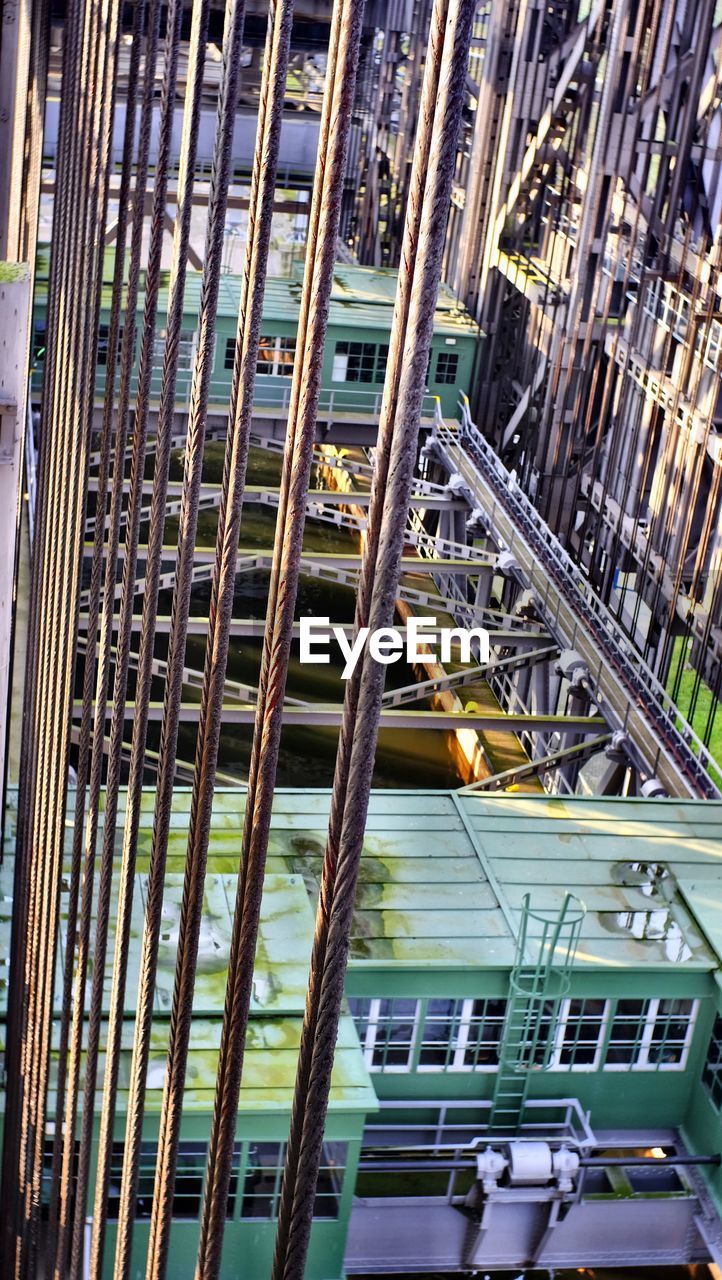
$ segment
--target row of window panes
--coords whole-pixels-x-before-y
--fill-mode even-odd
[[[678,338],[685,338],[688,331],[691,305],[688,299],[666,282],[657,280],[648,285],[644,311],[652,318],[673,331]],[[713,320],[707,325],[700,325],[695,336],[695,351],[697,356],[702,359],[707,367],[716,372],[719,366],[722,349],[722,326],[719,321]]]
[[[240,1214],[241,1218],[272,1219],[277,1218],[285,1155],[285,1143],[259,1142],[235,1143],[226,1217],[237,1217],[237,1199],[240,1175],[244,1171]],[[172,1214],[173,1219],[197,1219],[200,1213],[208,1147],[205,1142],[181,1141],[179,1149]],[[347,1156],[347,1143],[324,1143],[314,1208],[314,1218],[337,1219]],[[151,1216],[157,1154],[156,1144],[142,1143],[135,1218],[147,1219]],[[113,1220],[118,1217],[124,1145],[116,1142],[113,1147],[108,1203],[108,1219]]]
[[[648,284],[644,306],[645,313],[671,331],[682,340],[687,336],[691,311],[690,300],[667,282],[659,278]]]
[[[703,360],[705,365],[715,372],[719,369],[720,355],[722,351],[722,325],[718,320],[713,320],[707,325],[701,325],[698,329],[695,341],[695,354]]]
[[[696,1013],[695,1000],[635,999],[610,1000],[587,998],[545,1003],[530,1047],[534,1064],[556,1070],[595,1070],[603,1064],[606,1070],[645,1069],[682,1069],[686,1061]],[[497,1069],[507,1005],[503,999],[449,999],[355,998],[348,1000],[368,1066],[372,1071],[460,1071]]]
[[[703,1082],[709,1093],[713,1104],[718,1111],[722,1111],[722,1015],[717,1014],[710,1039],[702,1078]]]
[[[332,368],[332,382],[382,383],[385,377],[388,354],[388,345],[363,342],[351,342],[344,341],[336,343]]]
[[[357,342],[338,342],[336,346],[333,360],[332,381],[339,382],[383,383],[385,376],[389,345]],[[290,378],[292,374],[296,348],[296,337],[260,336],[257,369],[258,376],[276,376]],[[457,352],[443,351],[437,354],[435,382],[440,385],[454,385],[457,380],[459,356]],[[179,341],[178,373],[191,373],[195,349],[195,332],[182,330]],[[33,361],[43,360],[45,351],[45,321],[36,321],[33,333]],[[98,332],[97,366],[107,367],[109,326],[101,323]],[[155,368],[163,368],[166,338],[166,331],[161,329],[155,337],[153,359]],[[223,367],[226,372],[234,369],[236,340],[236,336],[225,338]],[[120,357],[123,331],[121,327],[118,348],[118,361]]]

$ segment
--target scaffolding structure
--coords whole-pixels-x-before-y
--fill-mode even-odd
[[[52,196],[53,228],[42,397],[1,406],[27,451],[32,548],[8,1006],[0,1277],[102,1278],[113,1246],[115,1280],[130,1272],[174,787],[187,779],[192,791],[147,1261],[147,1280],[166,1276],[221,725],[253,726],[213,1119],[201,1208],[196,1280],[219,1277],[282,724],[335,727],[338,741],[292,1117],[279,1200],[272,1280],[301,1280],[305,1269],[375,752],[381,729],[430,727],[473,737],[474,791],[532,783],[572,795],[591,760],[601,794],[719,798],[722,770],[708,750],[722,681],[719,361],[722,357],[718,164],[720,26],[715,4],[449,0],[300,4],[302,37],[289,0],[258,6],[230,0],[223,24],[208,0],[135,0],[126,31],[121,0],[70,0],[58,49],[45,3],[33,4],[2,44],[0,136],[14,155],[0,188],[0,249],[34,273],[40,201]],[[492,655],[387,691],[384,666],[364,655],[336,705],[315,704],[286,695],[301,576],[353,587],[356,614],[347,631],[389,629],[398,611],[440,609],[458,625],[489,627]],[[323,395],[321,369],[337,255],[383,266],[401,262],[382,390],[347,421]],[[292,378],[265,437],[254,392],[274,212],[301,217],[306,246]],[[442,274],[473,313],[482,333],[473,395],[450,421],[425,397],[437,293]],[[116,1233],[107,1231],[141,810],[148,776],[155,784]],[[230,395],[219,403],[211,381],[221,280],[232,256],[228,214],[247,218]],[[511,1022],[495,1120],[519,1119],[524,1087],[502,1097],[528,1038]],[[231,637],[258,634],[264,643],[257,683],[226,678]],[[262,501],[276,512],[274,547],[239,547],[242,507]],[[188,265],[202,274],[186,391],[178,390]],[[267,620],[234,617],[235,583],[249,573],[267,574]],[[307,516],[353,534],[354,552],[308,553],[302,540]],[[694,718],[704,678],[714,695],[700,735],[676,706],[686,656],[696,667],[688,712]],[[551,952],[536,966],[523,1024],[558,995]],[[252,447],[282,455],[280,484],[258,488],[245,484]],[[512,735],[519,750],[511,767],[496,771],[482,749],[487,731]],[[99,319],[108,253],[113,266],[103,379],[98,382]],[[203,479],[204,451],[212,436],[226,442],[221,484]],[[365,458],[344,458],[333,445],[351,428],[364,440]],[[206,638],[203,670],[185,661],[190,633]],[[491,692],[491,707],[457,700],[476,680]],[[179,758],[180,726],[195,726],[195,759]],[[315,20],[326,42],[323,60],[304,57]],[[553,944],[568,925],[566,965],[581,917],[560,915]],[[71,962],[58,974],[61,898]],[[217,513],[215,545],[204,545],[198,515]],[[211,587],[207,615],[195,615],[191,596],[200,583]],[[312,152],[291,156],[299,116]],[[192,231],[197,210],[207,213],[201,250]],[[172,454],[183,450],[183,480],[170,478]],[[177,538],[165,542],[166,519],[178,517]]]
[[[638,648],[708,743],[714,733],[722,679],[720,660],[722,516],[720,501],[720,154],[720,12],[715,2],[632,5],[619,0],[552,3],[480,4],[475,29],[479,49],[467,82],[466,129],[459,146],[445,261],[445,275],[484,330],[473,414],[478,425]],[[421,24],[403,63],[404,94],[410,97],[425,36]],[[397,182],[404,168],[402,127],[386,155]],[[373,261],[374,239],[358,238],[358,253]]]

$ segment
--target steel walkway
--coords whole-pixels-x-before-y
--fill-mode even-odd
[[[467,404],[462,402],[461,422],[451,427],[439,418],[429,444],[448,469],[462,478],[495,544],[513,554],[520,582],[533,590],[540,615],[561,646],[576,650],[589,668],[589,693],[606,720],[628,736],[630,748],[640,756],[648,777],[656,777],[670,795],[720,797],[721,770],[700,739],[680,715],[674,703],[559,543],[471,420]]]

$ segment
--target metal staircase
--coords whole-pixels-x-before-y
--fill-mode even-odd
[[[489,1123],[491,1133],[515,1134],[519,1129],[533,1071],[546,1069],[552,1053],[559,1004],[568,992],[572,967],[585,910],[583,903],[569,892],[556,918],[532,910],[528,893],[524,898],[506,1015],[499,1051],[499,1063]]]

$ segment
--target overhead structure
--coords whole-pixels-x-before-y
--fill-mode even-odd
[[[120,0],[72,0],[50,69],[59,104],[47,116],[53,220],[47,283],[31,341],[39,453],[23,387],[0,409],[27,437],[31,573],[17,805],[12,824],[12,916],[5,1061],[0,1280],[130,1278],[142,1249],[146,1280],[174,1275],[173,1225],[189,1158],[183,1108],[195,1088],[200,1047],[208,1150],[193,1205],[196,1280],[219,1278],[231,1204],[267,1197],[246,1192],[249,1171],[272,1186],[264,1247],[272,1280],[300,1280],[313,1264],[314,1215],[339,1169],[330,1134],[360,1149],[382,1019],[379,996],[349,1019],[344,1000],[378,742],[387,729],[444,732],[461,790],[434,799],[451,840],[463,832],[475,898],[489,907],[492,961],[508,970],[506,1013],[490,1012],[496,1083],[473,1120],[507,1144],[532,1120],[532,1066],[563,1065],[578,942],[599,939],[578,900],[512,907],[477,832],[494,789],[563,796],[720,798],[722,768],[703,740],[680,714],[668,680],[674,639],[710,641],[716,620],[718,502],[713,329],[718,288],[714,158],[718,57],[714,5],[493,5],[466,0],[381,4],[336,0],[327,21],[322,96],[306,63],[298,93],[293,0],[274,0],[265,8],[261,59],[257,6],[229,0],[221,39],[211,0],[135,0],[127,32]],[[573,1202],[583,1153],[598,1145],[577,1098],[552,1099],[562,1117],[528,1178],[520,1147],[466,1159],[474,1194],[455,1217],[454,1266],[483,1264],[488,1217],[511,1183],[534,1186],[534,1259]],[[688,913],[712,926],[692,884],[667,911],[665,866],[645,863],[633,890],[662,899],[638,923],[648,941],[662,912],[665,944],[695,957],[694,982],[643,1000],[626,1066],[685,1068],[694,1033],[714,1041],[711,952]],[[293,671],[305,584],[337,589],[345,617],[327,619],[340,647],[401,621],[405,637],[436,618],[399,682],[364,647],[333,703],[295,687]],[[270,868],[284,732],[296,725],[327,733],[336,764],[310,866]],[[48,63],[48,10],[34,5],[10,94],[27,195],[0,188],[0,220],[34,270],[40,179],[38,116]],[[283,1132],[271,1157],[236,1131],[255,1051],[284,1040]],[[257,965],[264,889],[278,895],[286,928],[301,919],[311,972],[287,991]],[[295,309],[267,330],[273,218],[305,207],[303,270],[289,262],[283,296]],[[687,1261],[715,1254],[708,1190],[690,1179],[665,1261],[686,1228]],[[606,986],[590,1019],[613,1069],[625,996]],[[220,783],[230,785],[232,859],[212,880],[214,800]],[[288,176],[289,106],[312,119],[313,152]],[[223,998],[193,1044],[209,962],[222,949]],[[248,767],[226,773],[221,733],[230,725],[249,726]],[[361,278],[369,291],[360,330],[329,336]],[[261,640],[257,669],[234,671],[236,639]],[[247,215],[241,262],[227,230],[238,210]],[[675,1160],[715,1164],[711,1152],[678,1146]],[[353,253],[399,272],[361,275]],[[247,484],[250,460],[265,464],[273,482]],[[659,128],[669,114],[680,139],[673,156]],[[244,531],[270,514],[272,540]],[[617,901],[613,867],[598,899]],[[667,372],[641,357],[642,335]],[[453,630],[441,661],[431,641]],[[544,924],[537,954],[527,924]],[[337,1043],[344,1087],[331,1075]],[[202,245],[193,218],[206,207]],[[408,817],[393,799],[390,825]],[[467,1007],[465,1035],[480,1024]]]
[[[692,5],[676,0],[654,5],[605,0],[575,3],[512,3],[479,6],[475,68],[467,78],[466,133],[460,146],[445,260],[445,276],[485,331],[472,410],[475,421],[657,677],[708,745],[719,734],[722,506],[720,495],[720,226],[722,191],[719,149],[722,16],[714,0]],[[402,188],[405,135],[399,104],[399,130],[381,132],[375,167]],[[403,98],[413,98],[426,31],[422,23],[405,46]],[[380,192],[363,226],[385,225],[386,194]],[[376,261],[375,238],[358,234],[355,243],[362,261]],[[377,17],[384,49],[394,49],[393,21]],[[399,261],[397,237],[384,260]],[[358,200],[364,209],[373,188],[368,182]]]

